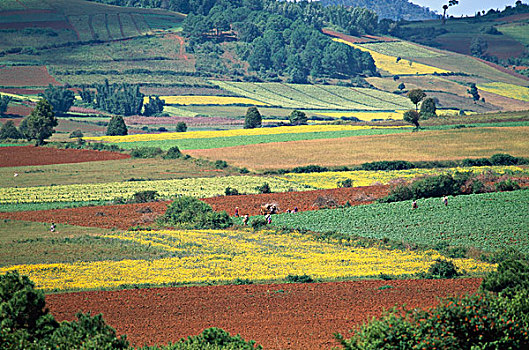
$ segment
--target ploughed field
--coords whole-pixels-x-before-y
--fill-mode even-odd
[[[147,344],[151,345],[174,342],[183,337],[200,333],[204,328],[219,327],[233,334],[239,333],[243,338],[255,340],[266,349],[328,349],[338,345],[333,336],[336,331],[349,337],[349,330],[381,314],[383,310],[405,303],[408,308],[426,308],[436,305],[439,298],[477,292],[481,279],[457,279],[453,280],[424,280],[364,281],[298,284],[203,286],[195,287],[83,292],[46,295],[46,302],[52,314],[59,320],[73,320],[76,312],[103,313],[105,320],[120,334],[127,334],[128,339],[136,346]]]

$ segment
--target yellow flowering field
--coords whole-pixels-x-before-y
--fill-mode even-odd
[[[106,237],[127,241],[133,241],[138,244],[157,247],[173,253],[175,257],[149,261],[145,260],[102,261],[96,262],[79,262],[68,264],[43,264],[10,266],[0,269],[0,274],[15,270],[28,277],[42,290],[57,290],[111,288],[133,284],[199,283],[214,282],[228,282],[239,278],[257,281],[282,279],[289,275],[309,275],[315,278],[331,279],[373,277],[381,274],[402,275],[423,272],[440,256],[436,251],[412,252],[341,246],[336,242],[328,243],[318,242],[299,233],[280,234],[264,231],[191,230],[187,231],[134,231],[110,234]],[[453,259],[454,264],[460,269],[479,273],[492,270],[494,265],[479,262],[469,259]]]
[[[486,83],[477,85],[478,89],[493,93],[498,95],[515,99],[523,101],[529,102],[529,87],[520,86],[512,84],[499,82],[492,82],[490,83]]]
[[[268,135],[296,133],[324,132],[341,131],[360,130],[382,128],[398,128],[396,127],[383,127],[369,126],[347,125],[301,125],[299,126],[285,126],[270,128],[239,129],[227,130],[199,131],[181,132],[152,134],[141,134],[121,136],[112,136],[86,137],[87,140],[111,142],[114,143],[126,142],[149,141],[176,140],[181,139],[215,138],[220,137],[245,136]]]
[[[432,74],[436,72],[439,73],[448,73],[449,71],[431,66],[403,59],[402,59],[397,62],[397,57],[383,54],[364,47],[360,45],[354,44],[339,38],[334,38],[333,40],[370,53],[375,61],[375,65],[379,68],[391,74]]]
[[[166,104],[193,105],[221,105],[240,104],[260,106],[265,106],[269,104],[244,97],[220,96],[202,96],[196,95],[192,96],[174,95],[172,96],[160,96],[160,99],[165,101]],[[146,97],[144,99],[144,103],[148,102],[150,98]]]
[[[414,169],[386,171],[362,171],[340,172],[301,173],[289,173],[277,177],[289,181],[298,186],[304,185],[321,189],[331,189],[337,187],[337,182],[349,179],[353,180],[353,186],[368,186],[376,183],[387,184],[394,180],[399,179],[411,180],[416,177],[446,173],[465,172],[472,171],[475,173],[483,173],[488,171],[492,171],[501,174],[507,171],[523,171],[522,168],[515,166],[487,166],[483,167],[463,167],[440,169]]]
[[[226,176],[228,177],[194,178],[163,180],[139,181],[87,184],[80,184],[52,186],[0,188],[0,204],[15,203],[65,202],[76,201],[111,200],[117,197],[130,198],[134,193],[149,190],[157,191],[163,198],[177,195],[186,195],[199,198],[212,197],[218,195],[224,195],[226,187],[236,188],[240,193],[257,193],[256,187],[266,182],[273,192],[285,192],[289,190],[309,190],[314,188],[304,185],[298,186],[291,182],[275,177],[243,176]]]

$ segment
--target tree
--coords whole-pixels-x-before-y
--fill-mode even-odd
[[[9,103],[11,102],[12,98],[11,96],[1,95],[0,98],[0,115],[4,115],[6,113],[8,106]]]
[[[144,113],[142,113],[146,116],[152,116],[157,114],[162,113],[165,105],[165,101],[160,99],[158,96],[153,97],[149,96],[149,102],[144,105]]]
[[[255,107],[249,107],[246,113],[245,119],[245,123],[244,128],[249,129],[254,128],[261,127],[262,123],[262,117],[260,113],[257,108],[257,107],[253,106]]]
[[[305,113],[301,111],[295,110],[291,112],[289,116],[289,120],[291,125],[306,125],[308,119]]]
[[[45,139],[49,137],[53,134],[54,130],[53,128],[58,125],[58,122],[53,111],[51,104],[46,99],[40,99],[35,108],[28,117],[25,118],[21,127],[25,136],[29,140],[36,140],[36,146],[42,145]]]
[[[187,126],[185,122],[178,122],[176,126],[176,132],[186,132],[187,130]]]
[[[436,116],[436,103],[434,99],[430,97],[423,99],[420,109],[420,114],[422,118],[428,118]]]
[[[122,116],[113,116],[110,121],[107,128],[106,135],[111,136],[121,136],[126,135],[128,134],[128,130],[126,125]]]
[[[450,6],[452,6],[457,5],[459,1],[457,0],[449,0],[448,4],[443,5],[443,9],[442,24],[444,25],[446,21],[446,12]]]
[[[402,92],[405,88],[406,87],[404,83],[400,83],[397,88]]]
[[[405,121],[415,125],[416,129],[418,129],[420,125],[419,126],[420,114],[416,111],[412,110],[409,110],[404,113],[403,118]]]
[[[480,57],[484,56],[485,52],[487,51],[488,47],[487,41],[484,40],[481,36],[477,36],[472,39],[470,46],[470,51],[473,56]]]
[[[225,211],[219,213],[214,211],[210,205],[193,197],[187,196],[182,196],[175,199],[167,209],[165,214],[160,218],[160,222],[163,224],[185,228],[194,229],[223,229],[230,226],[234,223]]]
[[[479,101],[480,97],[477,87],[475,83],[471,83],[470,87],[467,91],[472,97],[474,101],[474,102]]]
[[[408,96],[410,100],[414,103],[416,108],[415,109],[417,112],[418,108],[418,103],[426,97],[426,95],[422,89],[413,89],[409,91],[407,96]]]
[[[0,132],[0,139],[20,139],[24,138],[24,137],[19,131],[14,124],[13,121],[9,120],[1,127]]]
[[[44,90],[44,93],[40,95],[50,103],[53,107],[54,112],[59,114],[66,113],[73,104],[75,97],[74,93],[66,87],[54,86],[49,84],[48,88]]]

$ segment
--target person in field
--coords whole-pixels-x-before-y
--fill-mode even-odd
[[[443,204],[446,206],[448,205],[448,197],[446,196],[445,195],[442,199]]]
[[[246,225],[248,224],[249,216],[250,215],[246,214],[243,216],[243,221],[242,219],[243,225],[247,226]]]
[[[236,207],[235,210],[235,214],[234,212],[235,217],[239,217],[239,207]]]
[[[412,205],[412,209],[417,209],[418,207],[416,200],[413,200]]]
[[[55,231],[56,226],[53,222],[50,227],[50,231],[53,232]]]
[[[271,214],[267,214],[265,217],[265,218],[267,222],[267,224],[271,224],[272,223]]]

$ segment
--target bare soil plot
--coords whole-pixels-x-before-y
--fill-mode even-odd
[[[336,282],[330,283],[210,286],[86,292],[46,295],[46,302],[52,314],[59,320],[73,320],[76,312],[102,313],[106,322],[116,329],[118,334],[125,334],[135,346],[172,343],[182,338],[200,333],[204,328],[219,327],[233,334],[239,333],[243,338],[255,340],[266,349],[328,349],[339,344],[334,340],[333,333],[338,332],[348,337],[351,329],[381,314],[383,310],[405,303],[408,308],[426,308],[436,305],[439,298],[477,292],[481,279],[457,279],[453,280],[412,280]]]

